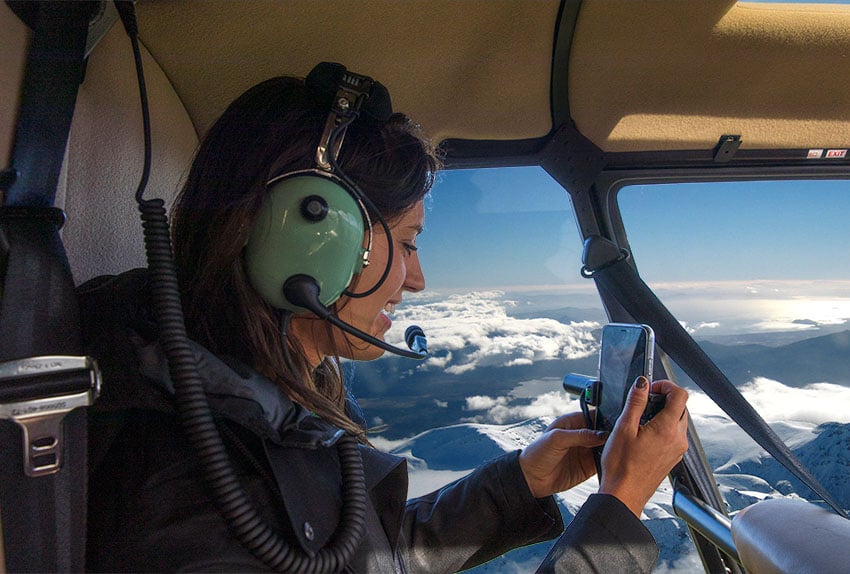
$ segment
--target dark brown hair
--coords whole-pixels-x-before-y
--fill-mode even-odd
[[[329,421],[361,436],[362,431],[344,413],[345,392],[337,358],[328,358],[314,371],[298,343],[281,335],[279,311],[270,307],[251,286],[243,266],[242,251],[266,192],[266,182],[277,175],[314,166],[315,152],[328,112],[301,79],[280,76],[257,85],[233,102],[208,132],[201,145],[172,213],[174,248],[189,335],[214,353],[233,356],[276,382],[290,398]],[[432,185],[439,163],[438,157],[415,123],[402,114],[394,114],[383,126],[355,120],[347,131],[339,160],[342,170],[357,183],[386,221],[394,221],[424,197]]]

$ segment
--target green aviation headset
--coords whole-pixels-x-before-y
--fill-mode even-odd
[[[284,175],[269,182],[269,192],[251,233],[245,252],[248,274],[253,286],[269,304],[276,308],[297,312],[306,311],[303,305],[289,300],[284,293],[283,287],[291,277],[311,276],[318,285],[321,303],[328,307],[341,296],[353,278],[368,262],[369,250],[362,247],[365,223],[371,225],[361,202],[348,192],[333,175],[319,170],[307,170]]]
[[[392,346],[342,321],[328,308],[343,295],[355,298],[371,295],[384,283],[392,266],[393,250],[389,226],[368,198],[340,167],[337,161],[347,128],[356,119],[384,125],[392,113],[390,98],[384,86],[368,77],[349,72],[340,64],[325,62],[315,66],[304,82],[318,94],[334,94],[323,133],[317,148],[315,168],[285,173],[267,182],[268,193],[246,244],[244,256],[250,283],[271,307],[290,313],[311,312],[354,336],[393,353],[422,360],[427,353],[421,329],[416,330],[419,346],[410,351]],[[368,263],[374,234],[369,209],[375,213],[389,240],[387,264],[379,281],[365,292],[353,293],[346,288]]]

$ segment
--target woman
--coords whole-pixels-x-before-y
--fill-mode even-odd
[[[562,416],[527,449],[502,456],[433,494],[406,502],[407,479],[405,461],[370,448],[354,402],[345,391],[338,358],[377,359],[384,351],[360,337],[341,331],[296,304],[295,311],[277,309],[255,288],[246,256],[271,187],[281,175],[316,168],[317,147],[339,141],[323,139],[335,91],[311,78],[276,78],[257,85],[234,102],[206,135],[173,212],[174,247],[186,320],[209,400],[239,480],[265,522],[301,557],[282,568],[318,569],[309,558],[345,536],[339,531],[341,495],[341,434],[359,439],[366,492],[357,544],[334,568],[357,572],[452,572],[480,564],[513,548],[553,538],[564,528],[552,494],[580,483],[595,472],[591,450],[607,439],[585,428],[581,413]],[[106,383],[103,394],[91,414],[90,493],[87,560],[89,569],[115,571],[163,570],[248,571],[268,568],[235,539],[218,510],[193,451],[182,434],[174,406],[174,389],[151,315],[147,273],[136,270],[118,277],[95,280],[80,291],[90,353],[99,359]],[[426,286],[415,245],[424,224],[423,200],[440,165],[434,151],[408,118],[381,112],[374,106],[348,125],[335,168],[361,189],[366,221],[384,222],[363,238],[371,246],[368,266],[356,273],[342,295],[328,304],[335,317],[381,341],[391,324],[389,314],[407,292],[417,292]],[[644,428],[638,422],[650,388],[644,378],[633,387],[625,413],[605,446],[600,493],[591,497],[543,565],[544,570],[575,571],[609,565],[647,570],[653,566],[658,550],[638,518],[645,503],[686,449],[685,392],[669,382],[655,382],[655,391],[668,395],[665,409]],[[601,540],[610,544],[604,556],[590,549]]]

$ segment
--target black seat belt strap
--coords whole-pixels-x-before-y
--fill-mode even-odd
[[[86,411],[77,407],[89,405],[100,387],[96,366],[80,354],[79,318],[72,276],[58,231],[65,216],[53,206],[78,90],[85,69],[84,54],[89,22],[99,6],[98,2],[7,2],[33,30],[26,68],[10,167],[3,171],[0,214],[0,420],[0,505],[6,570],[11,571],[81,571],[85,569],[86,489]]]
[[[614,299],[638,322],[651,324],[656,334],[656,342],[721,409],[763,448],[841,516],[847,517],[846,512],[762,418],[642,280],[626,256],[616,256],[619,251],[610,241],[599,236],[592,236],[586,240],[585,254],[610,252],[616,255],[605,262],[596,262],[590,267],[586,256],[584,274],[593,277],[601,294]]]

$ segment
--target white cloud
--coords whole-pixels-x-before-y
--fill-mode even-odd
[[[705,322],[705,321],[697,323],[695,326],[690,325],[687,321],[680,320],[679,323],[688,333],[693,334],[697,333],[702,330],[709,329],[716,329],[721,326],[719,322]]]
[[[850,422],[850,388],[829,383],[815,383],[802,388],[790,387],[771,379],[759,377],[739,388],[742,394],[760,415],[769,423],[794,421],[815,424],[832,421],[846,423]],[[692,413],[707,415],[725,415],[709,397],[700,391],[691,391],[687,406]]]
[[[408,439],[393,440],[380,436],[368,436],[369,440],[374,447],[379,450],[385,452],[390,452],[397,447],[405,443]]]
[[[430,355],[424,362],[416,365],[416,369],[423,368],[429,368],[444,369],[453,360],[453,355],[451,351],[448,351],[445,355],[439,356]]]
[[[416,322],[426,333],[432,354],[441,355],[447,352],[451,354],[451,362],[444,356],[432,356],[419,368],[443,368],[447,374],[460,374],[482,366],[497,367],[528,364],[543,360],[581,358],[598,352],[592,331],[599,328],[599,323],[588,321],[565,324],[553,319],[543,318],[520,318],[508,316],[506,308],[517,304],[514,300],[508,299],[499,290],[450,295],[442,298],[439,294],[413,296],[409,298],[409,304],[397,311],[394,321],[399,326]],[[394,344],[402,344],[402,328],[397,328],[388,333],[388,340]]]
[[[434,402],[437,407],[442,408],[447,408],[448,406],[448,402],[446,401],[441,401],[437,399],[434,399]]]
[[[742,393],[759,413],[768,421],[803,421],[818,424],[829,421],[850,422],[850,388],[828,383],[817,383],[801,388],[792,388],[776,381],[765,378],[757,378],[742,388]]]
[[[501,424],[516,421],[540,417],[553,418],[566,413],[575,412],[580,409],[578,401],[572,398],[562,391],[552,391],[540,395],[532,399],[530,404],[512,404],[515,398],[507,396],[492,397],[482,396],[467,397],[465,411],[485,411],[479,414],[463,419],[468,422]]]
[[[816,323],[805,323],[795,322],[792,320],[770,320],[766,321],[761,321],[757,322],[752,326],[755,331],[796,331],[811,330],[816,327]]]
[[[493,397],[477,395],[475,396],[466,397],[466,405],[465,410],[470,410],[474,411],[479,410],[488,410],[500,406],[506,405],[508,401],[508,397],[504,396],[498,397]]]

